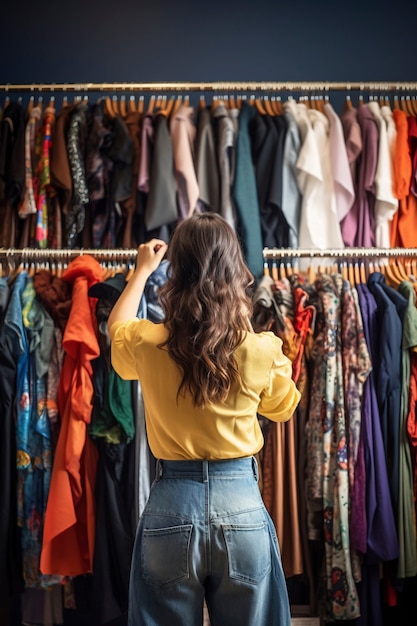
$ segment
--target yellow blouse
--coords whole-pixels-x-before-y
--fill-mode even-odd
[[[156,347],[167,338],[167,330],[163,324],[155,324],[147,320],[135,319],[127,322],[115,322],[110,329],[112,366],[123,379],[140,381],[144,403],[148,441],[153,455],[157,458],[171,460],[239,458],[256,454],[263,446],[264,440],[257,416],[258,413],[274,421],[286,421],[291,417],[300,399],[300,394],[291,378],[291,361],[282,353],[282,341],[271,332],[247,333],[243,342],[237,349],[236,354],[241,381],[233,386],[227,399],[223,404],[210,404],[202,408],[195,408],[189,395],[176,397],[181,378],[179,368],[170,358],[166,349]]]

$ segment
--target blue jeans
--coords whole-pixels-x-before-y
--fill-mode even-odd
[[[129,596],[129,626],[201,626],[203,618],[203,603],[205,598],[212,626],[289,626],[291,621],[287,591],[275,529],[263,503],[258,485],[257,464],[253,457],[216,461],[158,461],[155,481],[138,526],[132,559]]]

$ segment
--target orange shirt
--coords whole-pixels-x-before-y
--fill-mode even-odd
[[[85,255],[72,260],[62,278],[72,283],[72,306],[63,337],[63,346],[65,353],[58,393],[58,403],[61,419],[61,428],[56,448],[45,518],[43,541],[40,563],[41,573],[68,576],[84,574],[92,571],[95,535],[95,508],[94,493],[98,455],[95,445],[87,433],[87,426],[91,419],[93,393],[92,370],[91,361],[99,356],[100,352],[97,336],[95,309],[96,299],[88,297],[88,289],[92,285],[103,280],[103,270],[95,258]]]
[[[413,236],[413,232],[407,233],[407,230],[414,228],[414,233],[417,232],[413,223],[415,218],[407,200],[410,192],[410,186],[412,171],[412,167],[409,147],[408,134],[408,125],[407,114],[403,111],[399,109],[394,109],[393,114],[397,132],[395,150],[394,173],[394,196],[399,199],[399,207],[393,218],[391,225],[391,247],[408,247],[410,244],[404,242],[409,240],[409,235]],[[410,247],[414,247],[413,243]]]

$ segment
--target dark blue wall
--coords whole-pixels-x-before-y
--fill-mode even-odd
[[[285,2],[274,0],[193,0],[105,0],[98,2],[91,0],[45,1],[5,0],[0,13],[0,82],[160,81],[275,80],[415,80],[417,76],[417,0],[393,0],[388,4],[371,0],[289,0]]]
[[[417,0],[391,0],[388,6],[374,0],[289,0],[285,2],[274,0],[193,0],[104,0],[98,3],[91,0],[48,1],[6,0],[0,14],[0,83],[75,82],[236,81],[413,81],[417,79]]]

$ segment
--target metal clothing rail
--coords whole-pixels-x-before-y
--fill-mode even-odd
[[[345,247],[347,248],[317,249],[287,248],[263,248],[263,259],[306,258],[382,258],[417,257],[417,248],[379,248]],[[137,249],[121,248],[90,248],[70,249],[62,248],[58,249],[50,248],[41,249],[35,248],[0,248],[0,258],[20,257],[24,260],[29,259],[41,260],[54,258],[69,259],[84,255],[89,255],[101,259],[110,260],[135,260],[137,256]]]
[[[128,260],[137,258],[137,249],[125,249],[121,248],[111,249],[89,249],[85,248],[79,249],[57,249],[47,248],[43,249],[33,248],[0,248],[0,258],[21,257],[23,261],[28,259],[41,260],[39,261],[58,257],[62,260],[68,260],[79,256],[88,255],[98,258],[108,260]]]
[[[167,82],[143,83],[135,82],[113,83],[28,83],[14,84],[10,83],[0,84],[0,91],[11,92],[82,92],[141,91],[151,92],[166,91],[211,91],[215,92],[220,91],[270,91],[347,91],[351,90],[358,91],[417,91],[417,82],[398,81],[390,82],[357,82],[307,81],[296,82],[281,81],[277,82],[265,81],[241,81],[227,82]]]
[[[365,248],[345,247],[347,248],[327,249],[320,250],[314,249],[280,248],[263,248],[263,259],[269,259],[300,258],[336,258],[340,259],[353,258],[385,258],[412,257],[417,257],[417,248]]]

